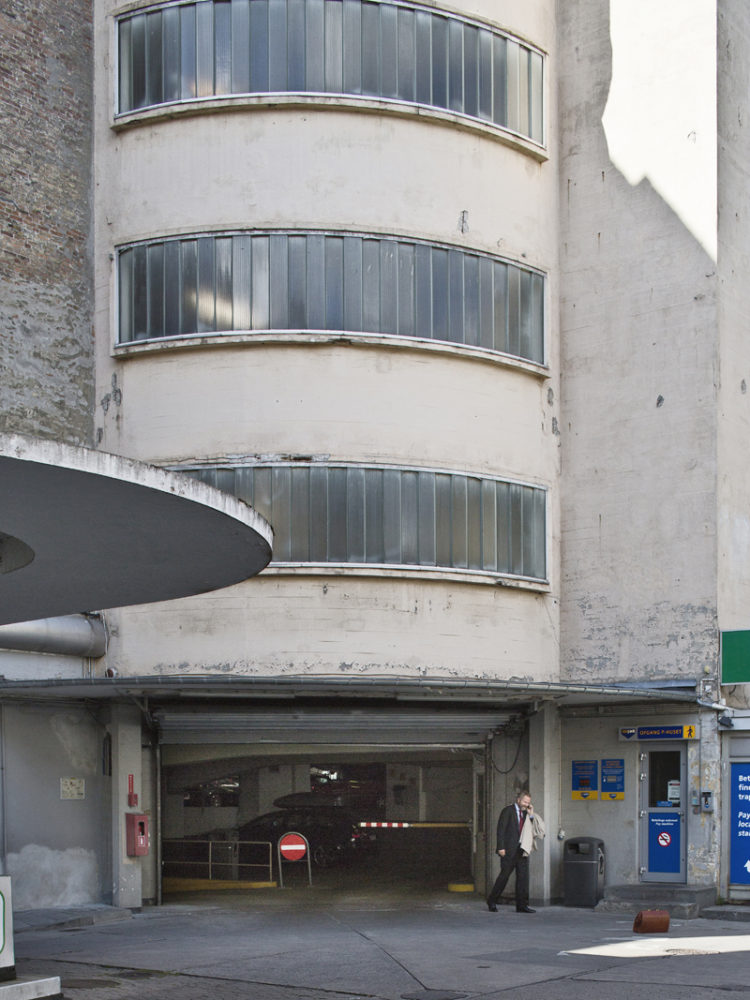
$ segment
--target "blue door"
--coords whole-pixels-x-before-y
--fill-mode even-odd
[[[642,881],[667,882],[686,882],[686,845],[685,828],[686,806],[686,756],[684,743],[648,748],[641,753],[641,800],[640,875]]]

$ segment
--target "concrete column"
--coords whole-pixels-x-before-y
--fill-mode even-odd
[[[556,837],[560,822],[560,775],[561,741],[559,716],[556,707],[550,704],[543,708],[531,718],[529,725],[529,787],[535,809],[543,819],[547,830],[546,838],[532,855],[530,861],[530,899],[548,904],[562,897],[561,844]]]
[[[114,906],[139,908],[142,904],[142,881],[141,858],[126,856],[125,813],[144,813],[142,779],[141,725],[140,711],[136,707],[117,705],[112,708],[110,728],[112,739],[112,901]],[[139,796],[138,805],[130,806],[128,800],[130,775],[132,775],[134,792]]]

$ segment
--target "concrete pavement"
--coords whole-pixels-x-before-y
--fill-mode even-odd
[[[15,960],[20,975],[59,975],[67,1000],[198,1000],[398,1000],[521,999],[543,996],[548,1000],[723,1000],[750,994],[750,923],[723,919],[672,920],[668,934],[646,936],[632,933],[633,916],[562,907],[540,907],[535,915],[519,915],[508,905],[491,915],[479,895],[398,887],[360,890],[298,887],[183,896],[133,915],[103,907],[16,914]]]

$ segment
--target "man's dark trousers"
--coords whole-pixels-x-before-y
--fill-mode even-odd
[[[508,851],[501,859],[501,870],[487,899],[487,904],[497,904],[513,871],[516,870],[516,897],[515,901],[516,909],[527,907],[529,903],[529,858],[518,845],[514,852]]]

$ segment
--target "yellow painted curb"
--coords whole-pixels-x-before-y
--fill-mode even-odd
[[[474,883],[449,883],[447,887],[448,891],[453,892],[475,892],[475,887]]]
[[[176,878],[164,878],[162,888],[165,893],[173,892],[226,890],[235,889],[254,889],[277,888],[277,881],[266,881],[258,882],[198,879]]]

